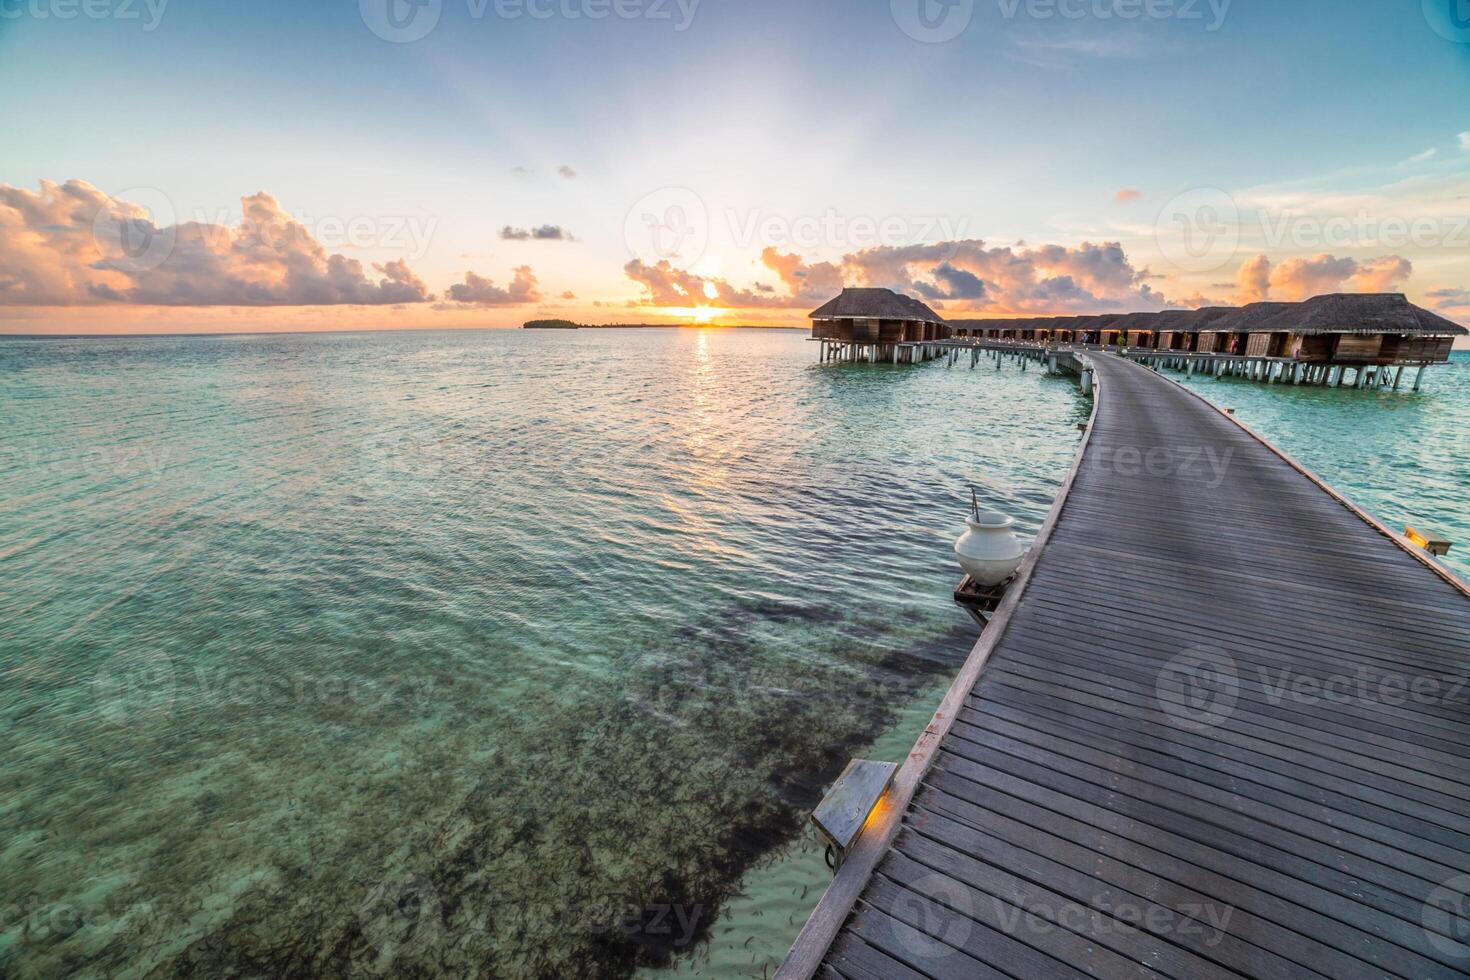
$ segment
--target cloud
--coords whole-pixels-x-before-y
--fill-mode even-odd
[[[1114,199],[1116,203],[1121,204],[1133,203],[1142,200],[1145,196],[1142,191],[1135,187],[1126,187],[1116,192]]]
[[[1414,164],[1427,162],[1438,156],[1438,149],[1432,147],[1410,158],[1405,162],[1408,164]]]
[[[1370,293],[1396,292],[1402,288],[1402,283],[1413,275],[1413,267],[1410,261],[1400,256],[1395,255],[1376,258],[1360,264],[1358,270],[1350,279],[1348,284],[1355,291]]]
[[[1302,300],[1318,295],[1340,291],[1343,283],[1357,271],[1357,261],[1351,258],[1322,254],[1311,258],[1294,258],[1283,262],[1272,271],[1270,281],[1272,287],[1282,293],[1288,300]]]
[[[509,172],[513,175],[522,177],[531,175],[535,172],[528,167],[522,166],[516,166],[511,168]]]
[[[820,262],[807,265],[798,254],[790,253],[780,253],[775,247],[766,247],[761,254],[762,263],[776,274],[788,291],[791,305],[819,305],[840,291],[845,284],[841,267],[829,262]],[[765,293],[774,293],[773,287],[764,287],[757,285],[757,289]]]
[[[1217,298],[1199,294],[1171,299],[1149,285],[1155,275],[1133,265],[1120,243],[991,247],[979,239],[903,246],[883,246],[848,253],[836,262],[806,262],[800,255],[766,247],[760,262],[779,277],[783,292],[758,282],[746,290],[718,277],[706,277],[663,261],[651,266],[635,260],[624,267],[625,274],[646,289],[640,305],[810,309],[831,298],[845,286],[880,286],[915,295],[942,306],[950,316],[972,313],[1036,314],[1125,312],[1257,302],[1275,298],[1298,300],[1333,292],[1397,292],[1413,272],[1413,263],[1398,254],[1363,260],[1326,254],[1274,264],[1265,254],[1248,259],[1237,272],[1235,298]],[[1444,292],[1443,301],[1464,301],[1461,293]]]
[[[529,240],[548,241],[576,241],[572,234],[561,226],[553,225],[543,225],[535,228],[528,229],[505,226],[498,233],[499,239],[511,241],[525,241]]]
[[[561,298],[565,300],[571,300],[577,298],[574,292],[570,290],[567,290],[561,293]]]
[[[765,248],[760,261],[780,278],[785,295],[760,286],[741,290],[723,279],[703,277],[662,261],[652,267],[636,260],[624,266],[627,275],[646,289],[644,305],[705,305],[809,309],[831,298],[844,286],[881,286],[947,303],[948,312],[1046,313],[1157,310],[1171,304],[1145,282],[1151,274],[1133,267],[1119,243],[1085,244],[1076,247],[1044,246],[1030,248],[990,247],[980,239],[895,247],[885,246],[848,253],[838,262],[807,263],[798,255]]]
[[[1470,131],[1462,132],[1458,137],[1459,146],[1465,151],[1470,152]]]
[[[1145,283],[1150,273],[1133,267],[1120,243],[1083,243],[1078,246],[990,247],[982,240],[973,239],[924,245],[873,248],[849,254],[843,257],[843,274],[850,284],[887,287],[906,292],[919,292],[961,300],[963,310],[970,312],[1045,313],[1157,310],[1167,305],[1165,299]],[[985,283],[983,295],[965,296],[975,290],[973,282],[956,274],[962,271]]]
[[[1239,301],[1244,304],[1268,300],[1270,294],[1272,265],[1267,255],[1261,254],[1247,260],[1241,267],[1237,275],[1237,285],[1239,292]]]
[[[666,258],[650,266],[637,258],[624,265],[624,272],[629,278],[643,286],[647,293],[644,305],[667,306],[706,306],[732,308],[774,307],[782,308],[792,306],[792,298],[773,296],[753,290],[736,288],[723,278],[702,276],[673,266]]]
[[[504,306],[536,302],[542,299],[537,280],[530,267],[522,265],[513,270],[513,278],[509,286],[504,288],[495,285],[491,279],[479,276],[472,271],[466,271],[464,282],[451,285],[446,292],[446,298],[457,303],[484,306]]]
[[[932,270],[932,274],[940,287],[921,282],[915,282],[915,287],[925,298],[933,300],[985,300],[987,293],[986,283],[974,274],[966,270],[956,268],[948,263],[941,263]]]
[[[284,212],[275,198],[264,191],[241,199],[242,222],[234,227],[192,221],[160,226],[140,204],[112,199],[85,181],[73,180],[60,185],[44,180],[36,192],[0,184],[0,305],[62,306],[113,303],[173,306],[273,306],[374,305],[425,302],[432,299],[423,281],[401,259],[371,266],[378,278],[369,278],[360,261],[326,251],[305,227]]]
[[[1470,312],[1470,289],[1456,288],[1444,288],[1427,293],[1427,298],[1434,301],[1436,309],[1444,311],[1463,311]]]
[[[1339,257],[1324,253],[1310,258],[1291,258],[1274,267],[1264,255],[1249,260],[1240,270],[1239,281],[1243,300],[1248,302],[1264,300],[1275,294],[1287,300],[1298,301],[1325,294],[1341,292],[1374,293],[1399,291],[1402,283],[1412,275],[1413,267],[1410,261],[1398,255],[1384,256],[1361,262],[1351,257]]]
[[[577,173],[573,168],[565,164],[558,167],[558,174],[564,178],[570,180],[577,178]]]

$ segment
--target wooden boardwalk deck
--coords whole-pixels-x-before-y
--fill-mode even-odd
[[[1022,575],[894,784],[889,811],[877,814],[790,953],[778,976],[837,978],[1141,978],[1465,976],[1470,969],[1470,753],[1470,596],[1239,425],[1175,384],[1118,357],[1095,356],[1099,393],[1088,438]]]

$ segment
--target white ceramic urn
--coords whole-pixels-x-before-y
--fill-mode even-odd
[[[1026,549],[1012,531],[1013,519],[996,511],[983,510],[967,517],[968,530],[956,541],[955,550],[959,564],[977,584],[988,587],[999,585],[1014,575],[1022,562]]]

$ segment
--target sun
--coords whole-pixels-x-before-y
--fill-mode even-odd
[[[693,306],[691,307],[665,307],[660,310],[663,314],[672,317],[688,320],[701,325],[710,324],[728,311],[724,308],[704,306]]]

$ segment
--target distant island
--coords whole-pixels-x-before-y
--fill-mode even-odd
[[[549,329],[566,330],[589,329],[617,329],[642,328],[678,327],[687,325],[679,323],[647,324],[581,324],[563,319],[543,319],[524,322],[522,329]]]

